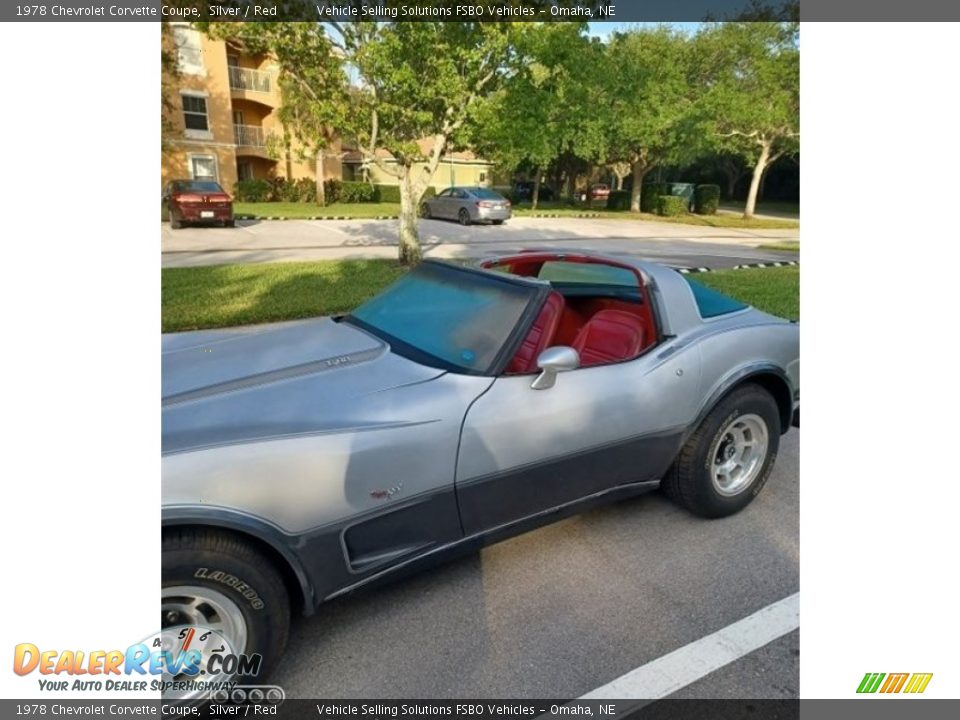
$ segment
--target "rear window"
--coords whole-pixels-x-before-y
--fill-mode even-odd
[[[596,263],[583,263],[559,261],[548,261],[543,264],[538,276],[542,280],[561,283],[572,283],[592,285],[607,285],[637,288],[639,284],[637,275],[631,269],[615,266]]]
[[[210,181],[183,181],[174,183],[174,190],[178,192],[224,192],[217,182]]]
[[[471,194],[480,199],[499,200],[504,200],[505,198],[497,192],[484,188],[478,188],[470,190]]]
[[[682,275],[692,290],[700,316],[705,319],[711,318],[745,309],[749,306],[741,302],[697,282],[686,275]]]

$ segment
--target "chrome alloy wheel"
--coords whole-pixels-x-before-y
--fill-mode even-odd
[[[208,587],[192,585],[162,587],[161,602],[161,628],[186,625],[198,626],[214,630],[225,638],[234,652],[241,653],[245,652],[247,641],[247,625],[239,606],[232,600],[223,594]]]
[[[735,496],[751,485],[760,473],[767,455],[769,444],[769,430],[763,418],[755,414],[746,414],[733,419],[719,434],[713,455],[711,478],[714,486],[718,493],[725,496]]]

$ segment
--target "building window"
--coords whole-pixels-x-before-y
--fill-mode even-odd
[[[189,159],[190,163],[191,178],[195,180],[217,180],[217,164],[216,157],[211,155],[191,155]]]
[[[481,183],[485,183],[486,181],[486,173],[484,172],[480,172],[479,175],[479,182]]]
[[[199,32],[186,26],[178,25],[173,28],[174,39],[177,51],[178,65],[181,72],[188,74],[205,74],[202,51],[201,37]]]
[[[185,126],[187,130],[208,131],[209,127],[208,123],[206,98],[196,95],[182,94],[183,109]]]

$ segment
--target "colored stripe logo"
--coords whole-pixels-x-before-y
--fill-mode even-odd
[[[916,694],[923,693],[933,676],[933,673],[893,673],[889,674],[868,672],[864,676],[856,691],[860,694],[870,694],[878,692],[884,694],[901,693]]]

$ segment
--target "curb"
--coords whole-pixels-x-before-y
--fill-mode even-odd
[[[268,220],[275,221],[298,220],[389,220],[398,219],[399,216],[394,215],[382,216],[383,215],[364,217],[342,216],[309,216],[299,217],[277,216],[263,216],[255,215],[237,214],[234,219],[241,220]]]
[[[516,217],[552,218],[597,218],[602,217],[600,213],[586,213],[570,214],[548,213],[534,213],[536,214],[522,215],[517,215]]]
[[[742,269],[761,268],[784,267],[799,267],[799,261],[774,261],[770,262],[764,262],[741,264],[736,265],[731,268],[720,268],[723,269]],[[682,267],[675,269],[682,274],[691,274],[711,272],[715,271],[714,269],[705,267]]]

